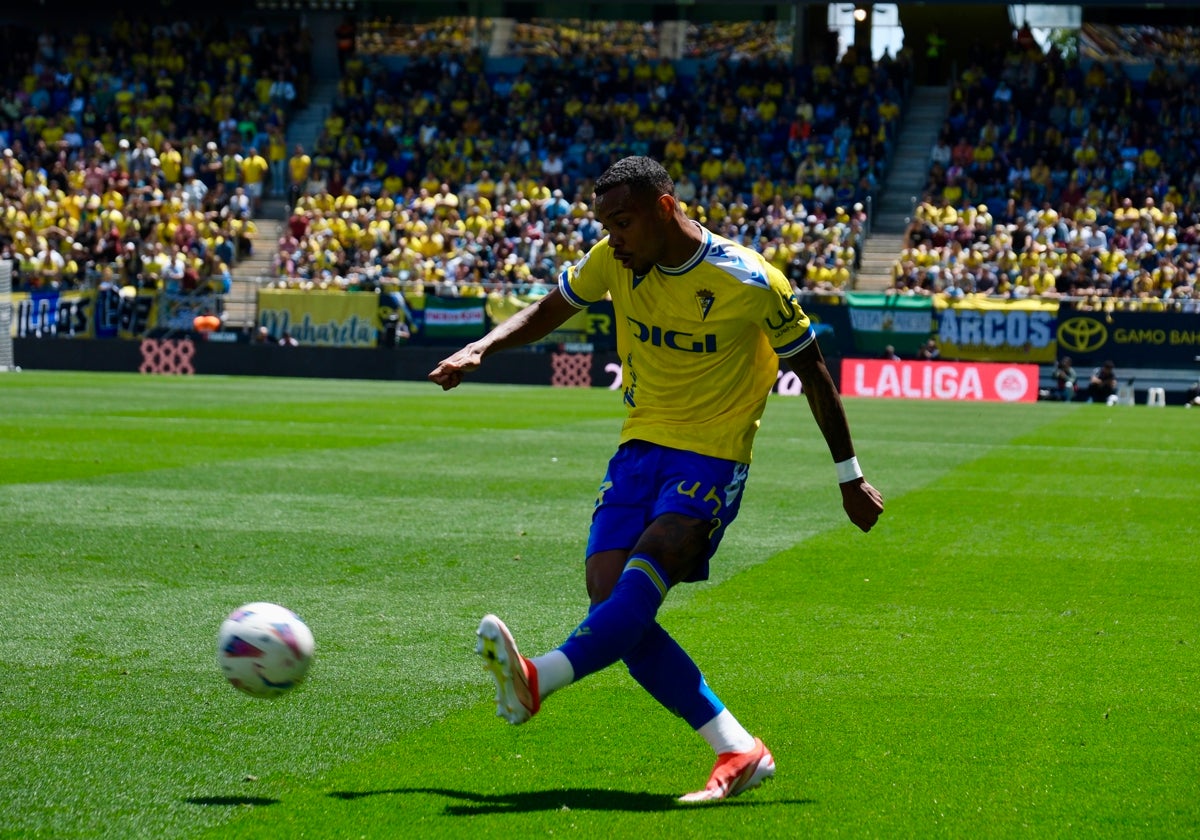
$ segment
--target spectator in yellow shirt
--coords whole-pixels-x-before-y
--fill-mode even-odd
[[[252,213],[257,216],[261,210],[265,182],[269,169],[269,165],[265,158],[259,153],[256,147],[251,146],[241,161],[241,169],[242,183],[250,199]]]
[[[740,183],[745,177],[747,169],[745,162],[738,154],[736,150],[732,150],[722,166],[722,173],[726,179],[735,184]]]
[[[171,141],[165,141],[158,157],[161,171],[167,184],[171,185],[180,184],[183,168],[183,156]]]
[[[294,204],[299,196],[306,191],[312,166],[312,158],[306,154],[301,144],[296,144],[293,154],[288,162],[288,173],[290,182],[289,203]]]
[[[271,194],[277,198],[286,195],[287,171],[287,165],[288,159],[286,138],[281,126],[271,126],[268,130],[268,140],[267,159],[271,175]]]
[[[714,184],[721,177],[723,169],[722,162],[711,152],[700,165],[700,176],[702,181],[710,184]]]

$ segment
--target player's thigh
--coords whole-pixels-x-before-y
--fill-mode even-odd
[[[710,521],[667,512],[659,516],[646,527],[635,544],[634,552],[652,557],[666,573],[672,586],[693,577],[709,556],[712,546],[712,526]],[[591,605],[597,605],[607,599],[624,570],[631,552],[623,549],[611,549],[590,554],[586,562],[586,583]]]
[[[705,580],[708,576],[708,561],[715,552],[728,525],[736,518],[749,465],[633,440],[622,445],[611,460],[598,494],[587,546],[589,594],[595,604],[607,597],[631,552],[644,553],[662,565],[673,584],[686,580]]]
[[[656,560],[669,577],[672,586],[685,581],[695,579],[696,573],[706,562],[714,550],[712,536],[713,526],[711,521],[669,511],[656,517],[643,532],[632,553],[648,556]]]
[[[658,481],[659,490],[650,521],[634,551],[644,551],[665,565],[673,583],[706,580],[709,575],[709,561],[716,552],[728,527],[737,517],[749,468],[747,464],[686,452],[668,451]]]

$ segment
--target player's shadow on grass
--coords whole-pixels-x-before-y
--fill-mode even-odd
[[[573,789],[518,792],[507,794],[485,794],[440,788],[395,788],[366,791],[333,791],[328,796],[346,800],[389,794],[423,793],[461,800],[470,804],[448,805],[444,813],[453,816],[473,816],[482,814],[557,811],[565,809],[587,811],[657,812],[698,807],[678,802],[674,795],[614,790],[588,789]],[[724,804],[743,806],[793,804],[811,804],[812,800],[760,802],[752,800],[737,800]]]
[[[205,797],[189,797],[185,801],[191,804],[210,806],[263,806],[277,804],[280,800],[273,798],[249,796],[209,796]]]

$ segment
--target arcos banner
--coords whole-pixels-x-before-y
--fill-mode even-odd
[[[935,300],[937,316],[936,336],[942,357],[964,360],[1052,363],[1056,360],[1055,328],[1059,302],[1027,299],[1012,300],[970,297],[950,302],[940,298]]]

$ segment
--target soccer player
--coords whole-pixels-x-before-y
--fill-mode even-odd
[[[476,649],[496,682],[498,714],[515,725],[531,719],[549,694],[622,659],[632,676],[663,706],[682,717],[712,746],[717,758],[705,788],[681,797],[685,803],[718,800],[740,794],[775,774],[774,758],[761,740],[752,736],[714,694],[691,658],[656,621],[657,611],[672,585],[707,579],[710,560],[738,510],[750,463],[752,442],[782,357],[799,376],[812,413],[835,462],[845,512],[860,530],[870,531],[883,510],[881,495],[861,475],[844,409],[809,323],[785,277],[755,252],[715,235],[684,215],[668,172],[651,158],[634,156],[616,162],[594,182],[594,212],[608,233],[578,263],[562,271],[552,292],[440,362],[427,378],[448,391],[493,353],[541,338],[588,304],[611,294],[616,317],[626,421],[597,498],[586,551],[585,575],[591,606],[587,617],[561,646],[541,656],[522,657],[507,626],[493,614],[481,619]]]

